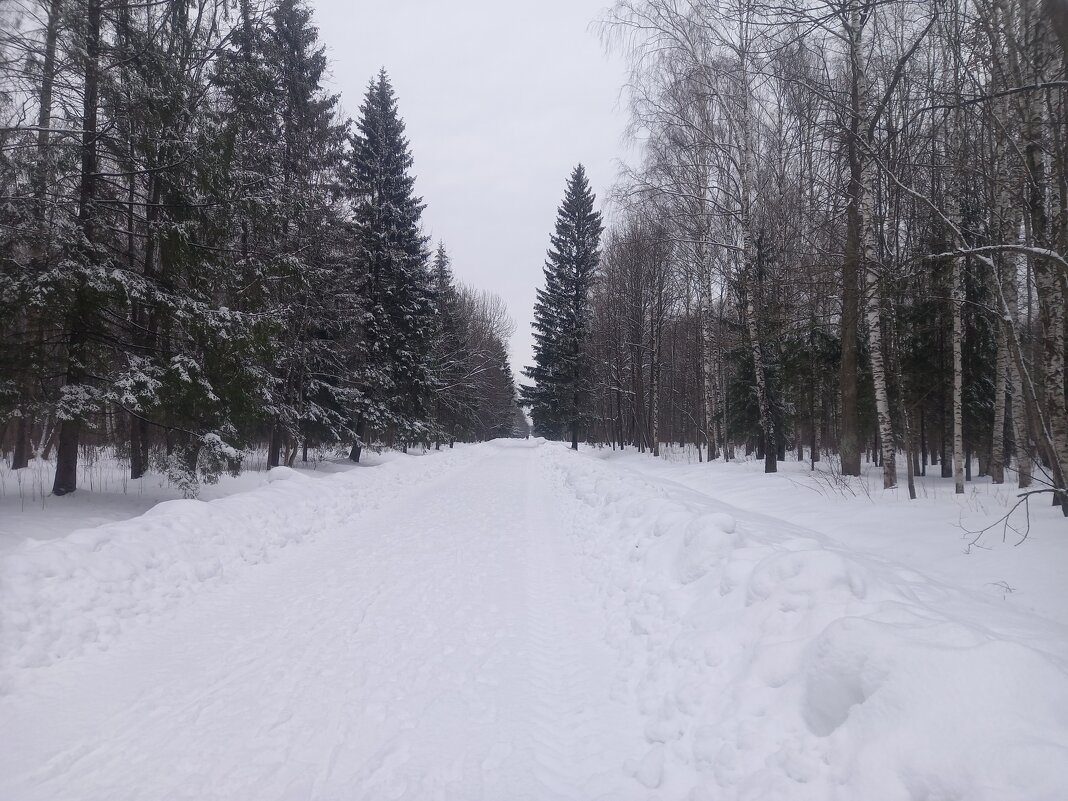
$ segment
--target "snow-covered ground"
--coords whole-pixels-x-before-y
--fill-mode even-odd
[[[1018,500],[1020,491],[1013,482],[994,486],[987,477],[966,483],[964,495],[955,496],[953,478],[942,478],[936,466],[928,476],[916,476],[917,500],[909,500],[902,471],[898,490],[883,491],[881,467],[864,464],[862,479],[842,479],[829,461],[817,462],[817,472],[811,472],[810,463],[791,460],[779,463],[777,474],[763,474],[763,460],[697,463],[695,451],[671,449],[664,458],[654,459],[631,450],[622,453],[604,449],[592,452],[654,480],[674,482],[750,512],[762,512],[823,534],[847,548],[873,552],[922,571],[934,580],[963,586],[981,594],[1068,624],[1068,599],[1064,578],[1068,565],[1068,520],[1051,505],[1048,493],[1031,497],[1028,508],[1021,507],[1011,514],[1008,528],[998,522]],[[1043,488],[1037,481],[1031,489]]]
[[[702,465],[592,449],[574,455],[558,443],[502,441],[421,456],[395,456],[316,480],[284,468],[260,486],[210,501],[168,501],[143,515],[60,536],[58,517],[47,526],[51,539],[29,537],[0,553],[0,793],[4,800],[309,799],[613,799],[831,799],[875,801],[1054,801],[1068,797],[1068,591],[1063,581],[1068,523],[1038,503],[1026,543],[993,531],[969,549],[966,531],[1001,516],[1012,492],[977,483],[962,500],[940,479],[928,479],[918,502],[888,496],[864,480],[848,488],[787,463],[779,476],[763,476],[754,464]]]
[[[45,540],[65,535],[73,530],[123,520],[142,514],[160,502],[183,498],[182,490],[161,473],[153,472],[140,479],[129,479],[129,460],[116,457],[109,447],[84,450],[79,463],[78,483],[82,491],[61,498],[50,495],[55,466],[53,461],[33,460],[27,469],[13,471],[5,459],[0,458],[0,554],[17,546],[26,538]],[[245,471],[236,477],[223,474],[218,483],[201,485],[199,496],[202,500],[212,500],[252,489],[267,483],[266,453],[248,452],[245,459]],[[295,469],[311,477],[319,477],[352,468],[345,460],[323,458],[325,454],[318,453],[306,463],[296,462]],[[378,454],[369,454],[371,464],[380,458]]]

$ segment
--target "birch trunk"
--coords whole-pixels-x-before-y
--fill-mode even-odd
[[[953,475],[956,494],[964,494],[963,406],[962,397],[963,384],[962,367],[963,326],[962,321],[962,274],[961,259],[954,256],[952,266],[952,286],[951,290],[952,318],[953,393],[952,400],[953,426]]]
[[[770,409],[763,357],[759,337],[755,305],[750,294],[746,304],[746,321],[754,367],[756,389],[764,440],[765,473],[777,472],[777,451],[774,424]]]
[[[993,383],[994,393],[994,417],[992,434],[990,472],[992,484],[1004,484],[1006,454],[1004,433],[1006,416],[1006,388],[1009,378],[1008,326],[1013,323],[1000,314],[996,331],[996,343],[995,374]],[[1001,285],[994,290],[999,292],[1004,285],[1007,272],[1004,259],[998,259],[999,269],[995,279]]]
[[[752,225],[752,212],[754,197],[753,178],[755,174],[748,74],[748,52],[743,45],[740,54],[740,80],[741,84],[738,144],[740,148],[739,168],[739,249],[742,265],[742,275],[749,287],[746,293],[746,325],[753,361],[758,404],[764,441],[765,473],[777,472],[777,438],[771,408],[766,369],[761,344],[756,306],[754,296],[762,282],[758,274],[760,257],[755,258]],[[739,41],[746,41],[743,27]]]
[[[1008,400],[1006,392],[1011,385],[1010,366],[1010,327],[1015,325],[1015,317],[1003,313],[998,314],[998,323],[995,333],[994,419],[991,443],[990,475],[993,484],[1004,484],[1006,466],[1009,462],[1004,435]],[[1009,193],[1014,171],[1001,154],[1007,152],[1008,142],[1004,132],[997,135],[997,159],[1002,162],[994,172],[999,185],[996,193],[994,229],[999,240],[1009,244],[1015,240],[1018,227],[1017,213]],[[1008,254],[1000,254],[995,257],[996,270],[991,272],[994,297],[1005,299],[1010,284],[1015,295],[1015,274],[1014,257]],[[995,107],[1000,120],[1010,119],[1010,107],[1007,101],[1000,101]]]
[[[659,445],[660,432],[659,427],[661,337],[662,327],[663,294],[662,279],[659,271],[663,269],[663,265],[658,265],[658,271],[654,276],[654,283],[655,295],[651,306],[650,347],[650,420],[649,425],[652,455],[657,458],[660,454]]]
[[[1026,421],[1026,408],[1023,381],[1023,377],[1017,368],[1014,360],[1009,359],[1009,380],[1011,391],[1012,426],[1018,485],[1020,489],[1030,488],[1032,481],[1032,470],[1031,457],[1028,445],[1028,435],[1029,427]]]
[[[860,309],[859,285],[863,245],[864,214],[862,208],[864,161],[861,142],[863,123],[865,84],[865,63],[862,56],[864,24],[860,7],[856,4],[850,14],[844,31],[849,47],[849,123],[845,144],[849,169],[846,214],[846,230],[842,263],[842,303],[840,341],[841,350],[840,373],[841,408],[839,446],[842,475],[860,476],[861,441],[858,408],[858,336]]]
[[[1064,352],[1065,311],[1057,278],[1051,266],[1042,259],[1037,259],[1035,266],[1035,280],[1043,331],[1043,362],[1048,418],[1048,436],[1051,453],[1046,457],[1052,469],[1058,499],[1064,512],[1068,516],[1068,501],[1065,497],[1065,477],[1064,468],[1068,463],[1068,409],[1065,402],[1064,385],[1065,375]]]
[[[901,351],[900,344],[895,338],[894,346],[895,356],[892,360],[895,376],[899,389],[902,431],[905,450],[907,486],[910,500],[916,500],[915,476],[917,471],[916,458],[916,443],[913,431],[908,408],[906,387],[902,371],[900,355]]]
[[[1033,258],[1032,266],[1042,332],[1042,358],[1045,420],[1040,435],[1043,459],[1049,464],[1053,476],[1056,503],[1060,505],[1064,514],[1068,517],[1068,500],[1065,496],[1065,470],[1068,466],[1068,411],[1065,400],[1064,383],[1065,375],[1064,352],[1065,335],[1064,278],[1046,258]],[[1029,177],[1028,188],[1028,211],[1031,243],[1039,247],[1050,247],[1050,228],[1048,210],[1048,175],[1043,130],[1047,121],[1044,105],[1038,93],[1033,93],[1027,108],[1024,132],[1024,154]],[[1040,38],[1034,46],[1041,51]]]
[[[875,268],[870,261],[866,267],[867,303],[867,318],[871,357],[871,363],[878,421],[884,490],[897,487],[896,454],[896,444],[893,429],[888,395],[882,338],[881,299],[880,282]]]
[[[705,417],[705,434],[708,461],[712,462],[717,457],[717,445],[715,431],[716,399],[715,385],[716,367],[716,340],[714,306],[712,296],[711,266],[706,259],[701,258],[699,265],[701,276],[701,323],[700,328],[702,356],[701,378]]]

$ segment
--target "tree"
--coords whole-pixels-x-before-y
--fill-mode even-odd
[[[544,270],[545,286],[538,289],[533,318],[535,364],[523,372],[536,383],[523,388],[524,403],[530,407],[537,434],[558,438],[565,429],[569,431],[573,450],[578,450],[579,429],[586,417],[592,388],[587,347],[591,323],[590,292],[600,259],[600,237],[603,229],[600,213],[594,210],[595,197],[591,191],[583,166],[578,164],[569,178],[563,202],[559,209]]]
[[[401,443],[424,439],[443,427],[436,408],[453,415],[454,437],[494,437],[514,416],[514,391],[506,356],[511,324],[500,301],[433,287],[419,226],[421,202],[412,194],[411,159],[385,74],[372,83],[360,130],[338,117],[338,98],[322,86],[328,63],[306,0],[201,0],[140,4],[125,0],[30,0],[0,4],[0,287],[0,450],[17,470],[36,457],[57,460],[56,495],[76,489],[80,453],[103,447],[128,462],[133,480],[159,470],[191,496],[226,469],[237,470],[246,449],[265,444],[269,465],[293,462],[300,444],[328,448],[369,439],[369,431]],[[437,352],[443,316],[451,320],[449,358]],[[436,278],[452,287],[446,264]]]
[[[616,194],[628,213],[610,234],[605,273],[594,297],[596,410],[605,442],[624,444],[624,420],[654,405],[659,386],[624,379],[661,352],[660,376],[673,395],[657,422],[712,451],[715,417],[722,421],[723,454],[742,442],[772,469],[790,440],[801,456],[807,441],[814,465],[823,451],[836,451],[841,475],[860,474],[865,456],[882,468],[884,489],[895,488],[902,447],[910,480],[937,462],[961,491],[974,469],[999,481],[1014,468],[1022,488],[1041,480],[1068,514],[1068,403],[1065,389],[1064,274],[1068,266],[1068,86],[1065,82],[1066,6],[1062,0],[834,0],[822,6],[730,0],[713,4],[689,0],[618,0],[606,16],[605,31],[630,59],[631,130],[645,158],[622,179]],[[661,230],[672,246],[665,348],[627,322],[634,304],[633,246],[623,245],[634,222]]]
[[[472,353],[468,347],[469,322],[462,313],[461,299],[456,287],[451,267],[451,261],[443,243],[439,242],[432,261],[431,270],[435,309],[435,335],[431,358],[434,399],[433,410],[436,427],[435,443],[438,448],[443,437],[450,442],[473,433],[469,426],[471,410],[476,407],[477,402],[471,380]]]
[[[360,348],[354,364],[355,381],[361,395],[356,406],[355,440],[349,456],[357,462],[370,429],[385,431],[406,440],[419,439],[430,431],[425,420],[431,387],[430,353],[434,338],[433,295],[428,267],[427,241],[419,229],[423,203],[414,193],[414,177],[408,173],[413,163],[393,89],[384,68],[370,84],[360,111],[348,161],[346,192],[353,206],[354,223],[352,273],[360,305],[351,322],[360,332]]]
[[[350,432],[351,397],[346,390],[343,321],[345,310],[334,305],[348,296],[339,281],[341,269],[338,236],[324,236],[324,232],[339,233],[341,210],[334,202],[341,166],[345,126],[336,122],[338,96],[327,93],[322,84],[327,65],[324,47],[318,43],[317,31],[311,23],[311,11],[298,0],[282,0],[271,15],[261,56],[270,82],[268,95],[277,101],[265,109],[269,115],[268,128],[278,133],[265,144],[271,151],[269,210],[271,223],[263,232],[260,248],[272,254],[268,264],[273,332],[277,344],[267,367],[273,377],[270,410],[272,420],[268,464],[278,466],[283,445],[290,459],[296,454],[295,439],[299,436],[337,441]]]

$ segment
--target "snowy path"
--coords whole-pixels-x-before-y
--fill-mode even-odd
[[[143,516],[0,554],[0,798],[4,801],[437,801],[1062,801],[1068,797],[1068,626],[986,592],[926,574],[922,560],[898,562],[892,549],[871,550],[789,521],[789,500],[766,515],[732,507],[729,489],[704,475],[680,484],[668,468],[630,470],[603,450],[572,454],[562,444],[493,443],[422,457],[388,456],[381,465],[312,481],[281,469],[265,487],[208,503],[170,502]]]
[[[118,799],[577,799],[637,797],[640,788],[620,770],[631,737],[641,735],[629,703],[609,701],[606,681],[612,657],[567,536],[568,515],[549,494],[548,472],[531,448],[494,446],[421,486],[411,487],[387,505],[195,599],[180,612],[122,639],[109,650],[50,667],[48,681],[0,704],[5,738],[19,732],[20,748],[0,750],[0,796],[11,801]],[[10,761],[28,750],[47,757],[42,765]]]

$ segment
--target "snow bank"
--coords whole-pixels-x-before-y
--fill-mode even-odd
[[[43,667],[91,648],[105,648],[126,628],[138,620],[149,619],[170,608],[208,582],[226,581],[250,565],[268,561],[279,551],[358,513],[375,508],[472,455],[468,449],[458,449],[429,458],[399,457],[367,469],[357,469],[316,479],[284,466],[271,470],[263,487],[212,501],[173,500],[160,503],[139,517],[82,530],[52,541],[28,541],[0,556],[0,692],[8,691],[18,671]]]
[[[961,589],[939,586],[907,567],[879,556],[844,549],[816,533],[758,515],[743,513],[678,485],[644,479],[596,459],[547,448],[544,455],[558,475],[561,489],[585,501],[574,528],[612,622],[609,637],[620,657],[612,692],[635,698],[645,721],[646,756],[626,766],[635,779],[665,799],[932,801],[1060,801],[1068,797],[1068,643],[1063,627]]]

